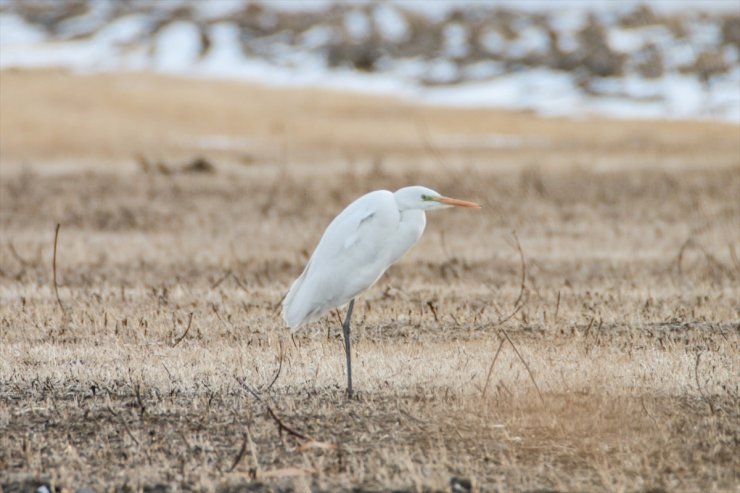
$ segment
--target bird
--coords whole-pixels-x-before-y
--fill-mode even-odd
[[[333,309],[348,304],[346,315],[342,325],[347,372],[347,392],[349,397],[353,396],[351,359],[350,324],[355,298],[374,285],[387,269],[420,240],[426,225],[426,211],[453,207],[480,208],[478,203],[446,197],[429,188],[417,185],[404,187],[396,191],[378,190],[367,193],[351,203],[333,219],[326,229],[301,274],[292,284],[282,302],[282,316],[287,326],[296,331],[303,325],[318,319]]]

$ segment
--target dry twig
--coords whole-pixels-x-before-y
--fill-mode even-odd
[[[32,262],[28,261],[21,256],[16,250],[12,241],[9,241],[8,244],[9,249],[13,257],[20,263],[22,267],[26,267],[31,266]]]
[[[57,249],[58,239],[60,227],[60,223],[56,224],[53,248],[52,268],[53,284],[57,302],[64,315],[66,315],[66,311],[64,306],[61,301],[58,290],[57,277],[56,263],[57,255]]]
[[[190,311],[188,324],[183,334],[174,342],[172,346],[173,348],[175,347],[185,338],[189,331],[191,327],[193,319],[194,313]]]
[[[257,391],[234,375],[235,380],[251,394],[256,399],[266,407],[268,413],[277,425],[280,433],[284,431],[291,435],[303,440],[309,440],[314,441],[312,438],[297,431],[286,425],[279,417],[268,403],[261,397]]]
[[[430,300],[426,303],[433,315],[435,322],[439,322],[439,320],[436,308],[431,300]]]
[[[315,440],[287,426],[277,415],[270,405],[263,401],[269,413],[272,418],[276,423],[281,431],[286,431],[287,433],[303,440],[311,441],[315,441]]]
[[[510,343],[516,354],[525,367],[534,385],[540,399],[544,406],[545,403],[543,396],[539,388],[532,372],[529,366],[518,350],[516,346],[510,338],[505,330],[501,327],[500,331],[505,337],[508,342]]]
[[[231,466],[227,470],[227,472],[232,472],[236,467],[242,459],[246,451],[248,442],[248,432],[243,433],[243,441],[240,449]]]
[[[230,276],[232,272],[229,268],[224,275],[211,285],[211,289],[215,289],[216,288],[225,280]]]
[[[500,339],[500,343],[492,361],[491,361],[482,393],[482,397],[485,397],[494,366],[504,345],[505,339]]]
[[[716,414],[716,410],[713,404],[709,398],[705,394],[702,389],[700,382],[698,373],[699,367],[700,362],[701,352],[698,352],[696,357],[695,368],[695,379],[697,386],[698,391],[702,398],[708,405],[712,414]]]
[[[279,377],[282,369],[284,356],[284,347],[283,340],[281,337],[279,340],[280,351],[279,356],[279,365],[276,373],[273,379],[266,389],[269,392]]]
[[[522,301],[525,292],[526,280],[526,265],[523,250],[519,241],[516,231],[512,231],[512,234],[516,242],[516,246],[520,257],[520,266],[521,270],[520,289],[519,294],[514,304],[516,308]]]
[[[526,266],[524,254],[522,248],[515,231],[512,231],[520,257],[521,269],[520,291],[515,303],[515,307],[511,314],[497,321],[496,326],[500,326],[514,316],[524,305],[524,296],[526,289]],[[498,329],[505,339],[512,347],[516,355],[525,367],[543,405],[546,403],[540,390],[533,373],[528,364],[519,351],[517,347],[513,342],[506,331],[502,327]],[[485,385],[482,394],[484,396],[487,389],[493,367],[500,353],[503,343],[503,338],[491,363]]]

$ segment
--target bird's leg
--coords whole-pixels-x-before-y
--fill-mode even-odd
[[[349,304],[343,327],[343,332],[346,357],[347,373],[347,379],[348,383],[347,387],[348,395],[351,399],[353,393],[352,386],[351,352],[350,337],[350,322],[354,303],[354,299],[352,299]]]

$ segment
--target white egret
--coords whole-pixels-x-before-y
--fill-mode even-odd
[[[426,224],[425,210],[441,209],[455,206],[471,208],[481,208],[476,203],[445,197],[433,190],[420,186],[409,186],[394,192],[380,190],[367,193],[350,204],[330,223],[300,276],[294,281],[282,304],[282,315],[288,326],[295,330],[301,325],[319,318],[332,309],[349,303],[343,326],[347,370],[348,394],[352,396],[352,382],[350,340],[350,323],[355,297],[372,286],[386,270],[420,239]]]

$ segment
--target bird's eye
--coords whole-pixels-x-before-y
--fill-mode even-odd
[[[422,193],[421,198],[424,201],[428,201],[432,200],[432,197],[428,195]]]

